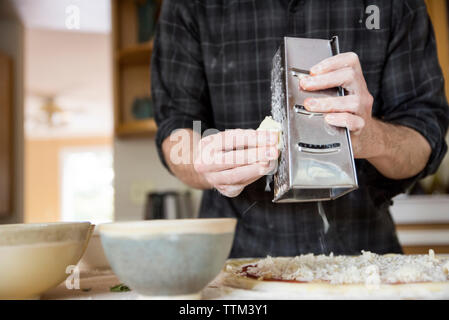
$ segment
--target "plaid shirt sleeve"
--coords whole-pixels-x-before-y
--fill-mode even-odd
[[[387,122],[409,127],[415,130],[428,140],[432,150],[431,156],[425,169],[412,180],[416,180],[427,175],[435,173],[447,150],[447,146],[444,139],[447,131],[449,120],[449,110],[444,91],[444,79],[438,61],[434,34],[432,25],[429,19],[424,1],[413,1],[393,1],[394,8],[392,17],[393,23],[392,38],[389,43],[387,59],[383,72],[382,86],[383,114],[382,119]]]
[[[161,143],[175,130],[182,128],[192,128],[193,121],[201,121],[201,134],[212,125],[211,110],[207,84],[201,59],[201,49],[198,28],[195,19],[190,18],[194,15],[194,7],[190,1],[164,1],[155,37],[151,76],[152,86],[152,96],[155,103],[155,118],[158,128],[156,139],[156,143],[159,155],[165,167],[169,169],[162,153]]]

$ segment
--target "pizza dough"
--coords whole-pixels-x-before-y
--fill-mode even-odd
[[[280,299],[449,299],[449,258],[436,257],[432,249],[428,255],[400,255],[396,254],[380,255],[369,252],[363,252],[358,256],[331,256],[320,255],[316,256],[312,254],[289,258],[282,257],[278,258],[269,257],[262,259],[230,260],[225,269],[225,276],[223,281],[226,286],[252,292],[265,293],[267,299],[275,298]]]

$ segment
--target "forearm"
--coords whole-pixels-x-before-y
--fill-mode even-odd
[[[192,130],[190,129],[184,129],[186,134],[182,136],[183,137],[171,135],[163,141],[162,148],[165,160],[171,171],[176,177],[186,184],[194,188],[201,189],[211,189],[212,187],[201,174],[195,171],[194,166],[194,144],[197,144],[200,139],[200,135]]]
[[[429,159],[431,152],[431,148],[427,140],[418,132],[410,128],[403,126],[391,124],[373,119],[373,148],[376,148],[373,156],[366,159],[381,173],[387,178],[399,180],[409,178],[414,176],[424,169]]]

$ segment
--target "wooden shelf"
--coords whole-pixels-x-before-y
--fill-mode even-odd
[[[151,98],[151,81],[150,76],[151,60],[154,42],[151,37],[149,41],[142,43],[139,42],[138,31],[139,26],[138,19],[138,2],[134,0],[112,0],[111,5],[112,19],[113,51],[114,89],[114,108],[115,136],[119,138],[124,138],[141,136],[146,137],[155,135],[157,128],[155,121],[151,118],[143,120],[138,119],[133,111],[133,108],[138,99]],[[162,0],[151,0],[157,2],[158,7],[154,19],[157,21]],[[145,108],[150,108],[150,105],[146,105]],[[147,110],[151,115],[151,110]]]
[[[118,63],[123,65],[124,64],[150,64],[151,60],[151,56],[153,48],[153,41],[149,42],[135,45],[119,50],[118,51],[116,57]]]
[[[121,136],[153,136],[157,130],[157,126],[153,118],[146,120],[138,120],[126,122],[121,124],[116,127],[116,133]]]

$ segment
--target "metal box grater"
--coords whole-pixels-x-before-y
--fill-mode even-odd
[[[299,81],[303,76],[308,75],[311,67],[328,57],[339,53],[338,37],[334,37],[330,40],[312,39],[285,37],[273,60],[271,85],[272,95],[272,118],[282,124],[283,131],[282,136],[284,148],[280,156],[278,169],[274,176],[274,202],[301,202],[330,200],[335,199],[358,188],[358,185],[349,131],[345,128],[338,128],[327,124],[322,113],[307,112],[303,105],[305,99],[311,97],[339,96],[345,94],[341,88],[337,88],[315,92],[306,92],[300,89]]]

